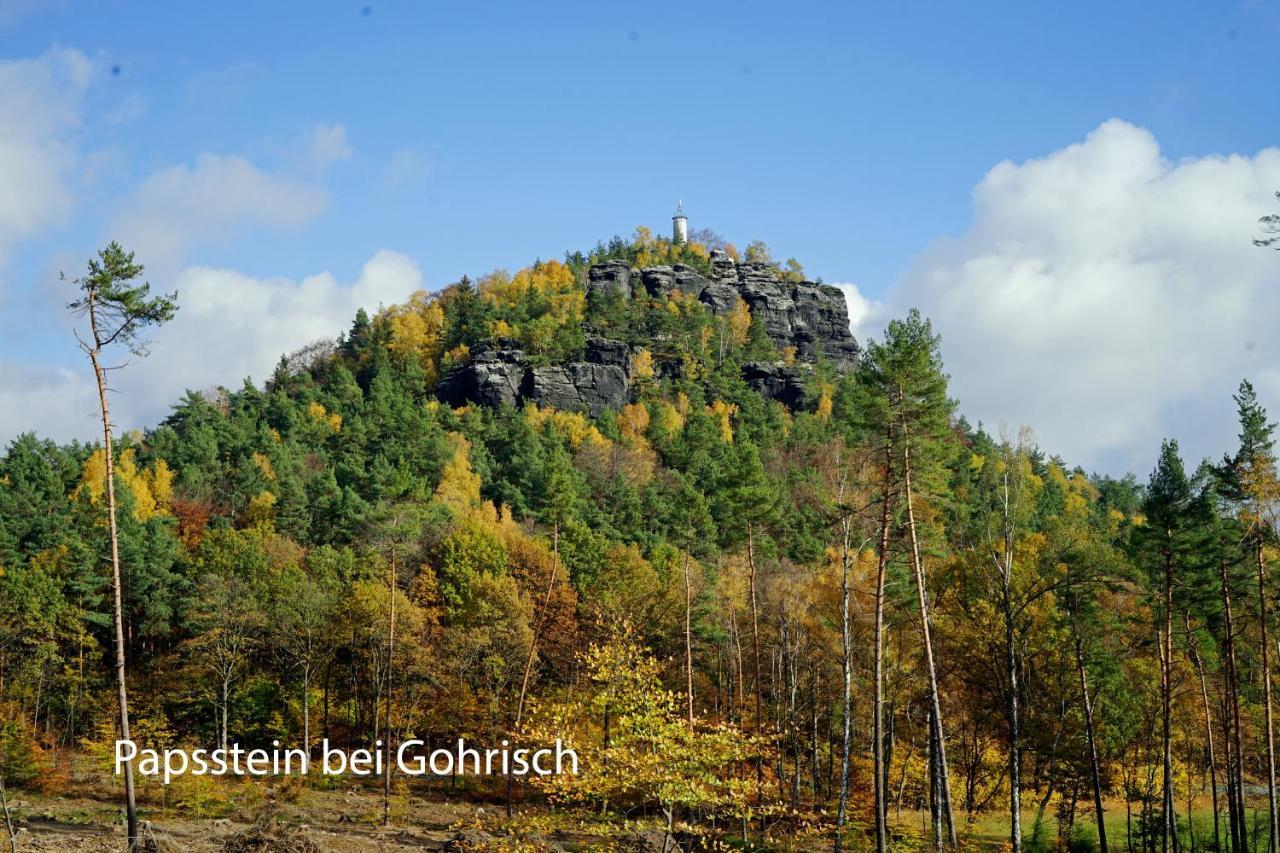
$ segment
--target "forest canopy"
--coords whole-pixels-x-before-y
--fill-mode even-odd
[[[283,357],[266,384],[188,393],[154,429],[114,436],[113,481],[121,581],[123,646],[135,735],[154,747],[340,743],[563,738],[582,755],[584,772],[533,786],[476,785],[471,794],[526,805],[554,803],[617,816],[648,808],[689,843],[725,830],[755,839],[835,835],[856,847],[972,841],[989,815],[1015,851],[1027,844],[1257,849],[1275,822],[1272,667],[1279,489],[1272,424],[1248,381],[1238,387],[1239,444],[1214,461],[1183,460],[1170,439],[1148,481],[1091,474],[1039,448],[1030,429],[994,435],[965,421],[949,393],[941,339],[917,311],[895,321],[844,371],[820,358],[806,370],[804,404],[789,408],[743,381],[746,362],[791,363],[744,304],[720,315],[677,291],[613,301],[588,293],[588,268],[608,260],[709,270],[712,250],[740,254],[711,232],[678,245],[638,228],[635,235],[511,272],[495,271],[358,316],[341,336]],[[11,787],[56,788],[71,754],[93,754],[116,737],[106,447],[21,435],[0,456],[0,777]],[[491,339],[512,339],[535,365],[577,360],[593,334],[628,344],[630,401],[597,415],[542,406],[448,406],[434,395],[442,379]],[[796,282],[805,271],[753,242],[741,256]]]

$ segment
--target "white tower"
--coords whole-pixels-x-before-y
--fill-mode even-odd
[[[675,215],[673,217],[673,243],[677,245],[686,245],[688,241],[687,219],[684,214],[682,201],[679,201],[677,207]]]

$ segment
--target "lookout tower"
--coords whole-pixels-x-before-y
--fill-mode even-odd
[[[687,219],[684,213],[682,201],[679,201],[673,219],[673,234],[672,239],[674,244],[679,245],[685,245],[688,241]]]

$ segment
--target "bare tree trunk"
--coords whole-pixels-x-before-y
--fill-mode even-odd
[[[228,735],[229,695],[229,680],[224,677],[221,686],[221,700],[219,730],[219,747],[225,752],[228,748]]]
[[[303,673],[303,690],[302,703],[304,722],[303,749],[310,757],[309,716],[309,687],[312,677],[311,664],[309,663],[304,666]]]
[[[1246,848],[1246,835],[1243,793],[1243,757],[1239,695],[1238,671],[1236,661],[1233,620],[1228,570],[1225,555],[1220,555],[1219,568],[1221,591],[1224,609],[1224,626],[1227,670],[1228,717],[1227,721],[1230,734],[1229,746],[1235,757],[1234,764],[1230,769],[1229,787],[1231,810],[1235,817],[1232,823],[1233,850],[1242,851]]]
[[[884,853],[887,849],[887,790],[888,768],[885,758],[884,729],[884,628],[885,593],[891,513],[891,497],[893,472],[892,427],[886,429],[885,442],[885,466],[882,484],[882,507],[880,523],[875,596],[873,677],[874,685],[872,736],[875,845],[876,853]],[[844,769],[842,780],[842,807],[847,805],[848,773],[848,716],[850,712],[849,695],[851,680],[848,630],[846,625],[845,642],[845,695],[846,715]]]
[[[1177,846],[1172,765],[1172,645],[1171,641],[1172,621],[1172,599],[1173,559],[1171,553],[1166,553],[1165,562],[1163,600],[1164,610],[1159,634],[1161,673],[1162,740],[1162,853],[1169,853],[1171,847],[1176,850]]]
[[[385,762],[383,784],[383,826],[390,825],[390,802],[392,771],[392,719],[394,668],[395,609],[397,588],[395,555],[393,550],[389,563],[388,581],[389,603],[387,664],[384,737],[385,737]]]
[[[558,521],[553,524],[553,546],[552,563],[548,575],[547,585],[541,609],[530,642],[523,671],[514,724],[514,732],[520,732],[531,671],[536,652],[537,640],[542,631],[549,613],[550,606],[558,572],[558,542],[559,526]],[[506,814],[509,819],[513,811],[512,796],[513,780],[509,771],[506,775]]]
[[[1010,538],[1006,537],[1004,562],[1001,566],[1003,619],[1005,630],[1005,661],[1008,685],[1007,709],[1010,739],[1008,766],[1010,785],[1010,840],[1012,853],[1021,853],[1022,845],[1021,810],[1021,766],[1020,721],[1018,667],[1012,599],[1011,580],[1013,552]]]
[[[1009,728],[1008,772],[1010,783],[1010,841],[1012,853],[1022,853],[1021,800],[1021,725],[1019,701],[1019,680],[1013,597],[1013,578],[1015,551],[1015,520],[1010,503],[1010,468],[1007,464],[1003,476],[1001,553],[993,555],[1001,588],[1001,609],[1004,626],[1005,664],[1007,687],[1006,712]]]
[[[16,853],[17,849],[16,844],[16,836],[8,804],[3,775],[4,774],[0,773],[0,808],[3,812],[5,827],[10,849],[10,853]]]
[[[1214,843],[1213,847],[1216,851],[1221,842],[1220,827],[1220,811],[1212,715],[1204,670],[1198,649],[1193,636],[1189,614],[1184,611],[1184,619],[1187,635],[1188,649],[1200,686],[1205,725],[1205,732],[1212,801],[1214,828]]]
[[[558,573],[558,533],[559,527],[558,522],[553,527],[553,548],[552,563],[548,576],[542,607],[529,646],[523,672],[515,719],[515,730],[520,730],[533,661],[536,654],[537,639],[546,621]]]
[[[1089,752],[1091,776],[1100,853],[1108,853],[1099,763],[1094,724],[1094,707],[1090,697],[1080,637],[1077,629],[1075,640],[1075,653],[1085,715],[1086,731]]]
[[[693,661],[691,639],[691,608],[692,586],[688,552],[683,555],[683,565],[685,604],[684,622],[685,656],[687,699],[687,716],[688,724],[692,727],[694,723]]]
[[[757,581],[757,573],[754,550],[754,531],[752,523],[748,521],[747,530],[749,581],[749,593],[752,616],[754,671],[753,680],[755,708],[755,725],[758,733],[762,723],[761,708],[760,661],[760,642],[758,620]]]
[[[841,560],[842,570],[841,593],[842,689],[842,737],[840,787],[834,844],[834,850],[838,853],[843,850],[843,832],[847,817],[850,781],[852,695],[852,639],[850,609],[851,589],[851,519],[844,503],[846,481],[842,473],[836,501],[840,504],[842,541]],[[876,819],[877,845],[881,844],[883,828],[880,819],[882,813],[883,795],[879,782],[879,749],[873,745],[876,774]],[[873,725],[873,739],[878,737],[878,720]],[[881,612],[877,600],[877,615]],[[876,849],[882,853],[883,846]]]
[[[106,395],[106,381],[105,370],[100,363],[98,349],[89,352],[96,378],[103,428],[109,527],[114,603],[115,663],[121,740],[131,740],[126,677],[122,592],[122,577],[119,554],[119,544],[114,483],[114,460],[109,407]],[[131,851],[138,843],[138,822],[135,796],[132,760],[124,760],[124,769],[127,845]],[[95,310],[91,303],[90,317],[96,338],[97,326]]]
[[[1277,830],[1280,826],[1280,814],[1278,810],[1275,781],[1275,761],[1271,680],[1269,665],[1268,615],[1266,600],[1265,580],[1266,572],[1261,543],[1256,547],[1256,561],[1258,585],[1262,658],[1261,662],[1264,693],[1268,798],[1270,821],[1268,841],[1268,853],[1277,853],[1278,846]]]
[[[945,735],[931,634],[926,585],[915,522],[913,505],[909,440],[905,437],[906,426],[904,422],[903,460],[904,470],[904,484],[908,527],[921,622],[926,669],[933,720],[932,725],[936,746],[940,793],[940,804],[947,826],[950,844],[955,847],[958,842],[954,822],[945,748]]]

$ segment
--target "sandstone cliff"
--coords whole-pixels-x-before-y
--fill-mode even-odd
[[[662,297],[675,290],[699,300],[712,314],[723,315],[733,311],[741,298],[777,349],[793,351],[795,364],[754,362],[743,365],[743,377],[754,390],[795,409],[804,404],[806,379],[818,359],[828,360],[838,371],[850,370],[857,362],[859,347],[850,330],[844,294],[838,288],[807,281],[789,281],[772,265],[757,263],[738,264],[724,252],[712,252],[709,277],[683,264],[635,269],[623,261],[609,261],[592,266],[588,272],[588,292],[630,299],[642,288],[651,297]],[[470,402],[493,407],[531,402],[564,410],[581,410],[597,416],[606,409],[622,407],[630,398],[630,348],[622,341],[591,337],[580,360],[552,366],[532,366],[515,340],[495,339],[474,347],[468,363],[445,374],[436,391],[441,400],[455,406]]]

